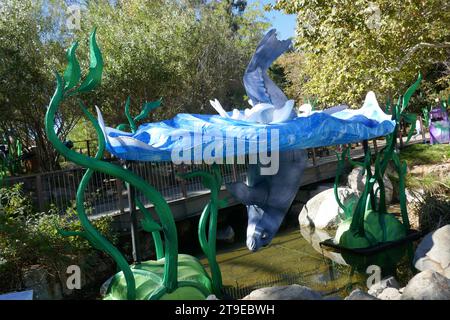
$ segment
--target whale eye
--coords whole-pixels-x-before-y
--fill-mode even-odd
[[[268,238],[268,233],[264,231],[261,236],[261,239],[265,239]]]

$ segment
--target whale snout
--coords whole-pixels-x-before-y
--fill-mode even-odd
[[[264,231],[262,233],[258,232],[254,232],[253,234],[247,236],[246,244],[249,250],[253,252],[259,251],[258,250],[262,247],[267,247],[271,242],[272,238],[269,234],[268,232]]]
[[[256,239],[253,237],[248,237],[246,243],[248,249],[253,252],[255,252],[260,248],[258,248]]]

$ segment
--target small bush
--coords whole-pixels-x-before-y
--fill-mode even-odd
[[[434,193],[427,191],[421,199],[415,205],[414,211],[418,216],[420,229],[427,232],[435,230],[445,225],[450,224],[450,197],[443,193]]]
[[[62,266],[71,261],[80,261],[81,257],[86,258],[100,254],[87,241],[80,237],[64,237],[59,234],[58,228],[73,231],[82,231],[82,227],[79,221],[73,206],[67,210],[66,214],[61,215],[54,209],[40,213],[33,210],[30,197],[22,193],[22,184],[17,184],[9,188],[0,188],[0,292],[6,292],[20,289],[20,285],[24,269],[32,265],[41,265],[52,274],[57,275]],[[114,243],[117,238],[111,229],[111,218],[102,218],[92,222],[94,227]]]

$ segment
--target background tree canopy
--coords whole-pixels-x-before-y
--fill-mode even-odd
[[[315,96],[322,107],[342,103],[346,103],[354,107],[360,106],[368,89],[375,91],[381,104],[389,97],[394,98],[413,82],[420,70],[424,75],[422,86],[422,101],[416,101],[417,108],[421,104],[429,104],[437,98],[447,98],[450,93],[449,85],[450,79],[450,3],[445,0],[355,0],[279,0],[275,6],[276,9],[297,14],[296,52],[286,56],[281,61],[289,84],[286,89],[289,95],[302,102],[304,97]]]
[[[93,94],[85,97],[88,106],[98,105],[102,110],[107,122],[111,126],[126,122],[123,110],[126,97],[131,96],[132,113],[137,114],[143,102],[163,98],[163,105],[151,115],[149,121],[160,120],[171,117],[180,112],[199,113],[213,113],[208,99],[218,98],[228,107],[243,105],[245,92],[242,82],[243,73],[252,53],[268,26],[258,5],[248,6],[246,1],[229,0],[225,1],[183,0],[176,1],[158,0],[121,0],[75,1],[53,0],[0,0],[0,127],[0,135],[9,132],[21,137],[26,149],[36,145],[41,168],[47,170],[58,168],[58,157],[46,140],[43,128],[45,110],[55,86],[53,68],[62,73],[65,63],[65,50],[74,40],[80,40],[78,55],[83,71],[88,69],[88,36],[94,27],[98,27],[97,37],[105,62],[102,86]],[[57,123],[61,126],[59,133],[63,141],[71,131],[71,137],[77,137],[80,130],[87,131],[75,101],[66,106]],[[81,30],[75,31],[68,30],[66,24],[68,5],[81,4]]]
[[[88,107],[98,105],[104,113],[106,122],[111,126],[126,122],[123,111],[125,100],[131,95],[131,112],[136,115],[144,102],[163,98],[163,106],[150,115],[149,122],[169,118],[180,112],[199,113],[214,113],[207,100],[214,98],[220,99],[226,108],[246,106],[242,76],[252,53],[268,26],[257,2],[251,6],[245,0],[95,0],[0,0],[0,139],[8,133],[20,137],[26,151],[35,146],[42,170],[51,170],[59,167],[58,156],[47,142],[43,128],[45,109],[54,89],[54,69],[62,73],[65,63],[65,50],[74,40],[81,40],[78,55],[84,71],[88,68],[88,34],[94,27],[98,27],[97,36],[105,61],[103,84],[96,92],[85,97]],[[317,98],[321,107],[342,103],[346,103],[354,107],[360,106],[367,90],[374,90],[381,102],[392,99],[412,82],[420,71],[424,74],[421,95],[413,101],[418,110],[424,105],[435,104],[435,98],[448,98],[450,77],[450,2],[443,0],[356,0],[280,0],[273,7],[298,15],[296,50],[283,56],[271,70],[272,76],[285,90],[289,97],[301,104],[305,98]],[[78,139],[91,129],[84,121],[75,100],[66,104],[57,122],[60,139]],[[67,6],[81,3],[81,30],[69,31],[65,23],[68,17]]]

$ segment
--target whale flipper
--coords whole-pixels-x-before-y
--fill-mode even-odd
[[[264,206],[266,203],[269,196],[268,187],[266,183],[262,182],[255,186],[251,187],[247,186],[244,182],[237,182],[235,183],[230,183],[226,185],[227,190],[231,193],[232,196],[245,205],[253,205]]]

